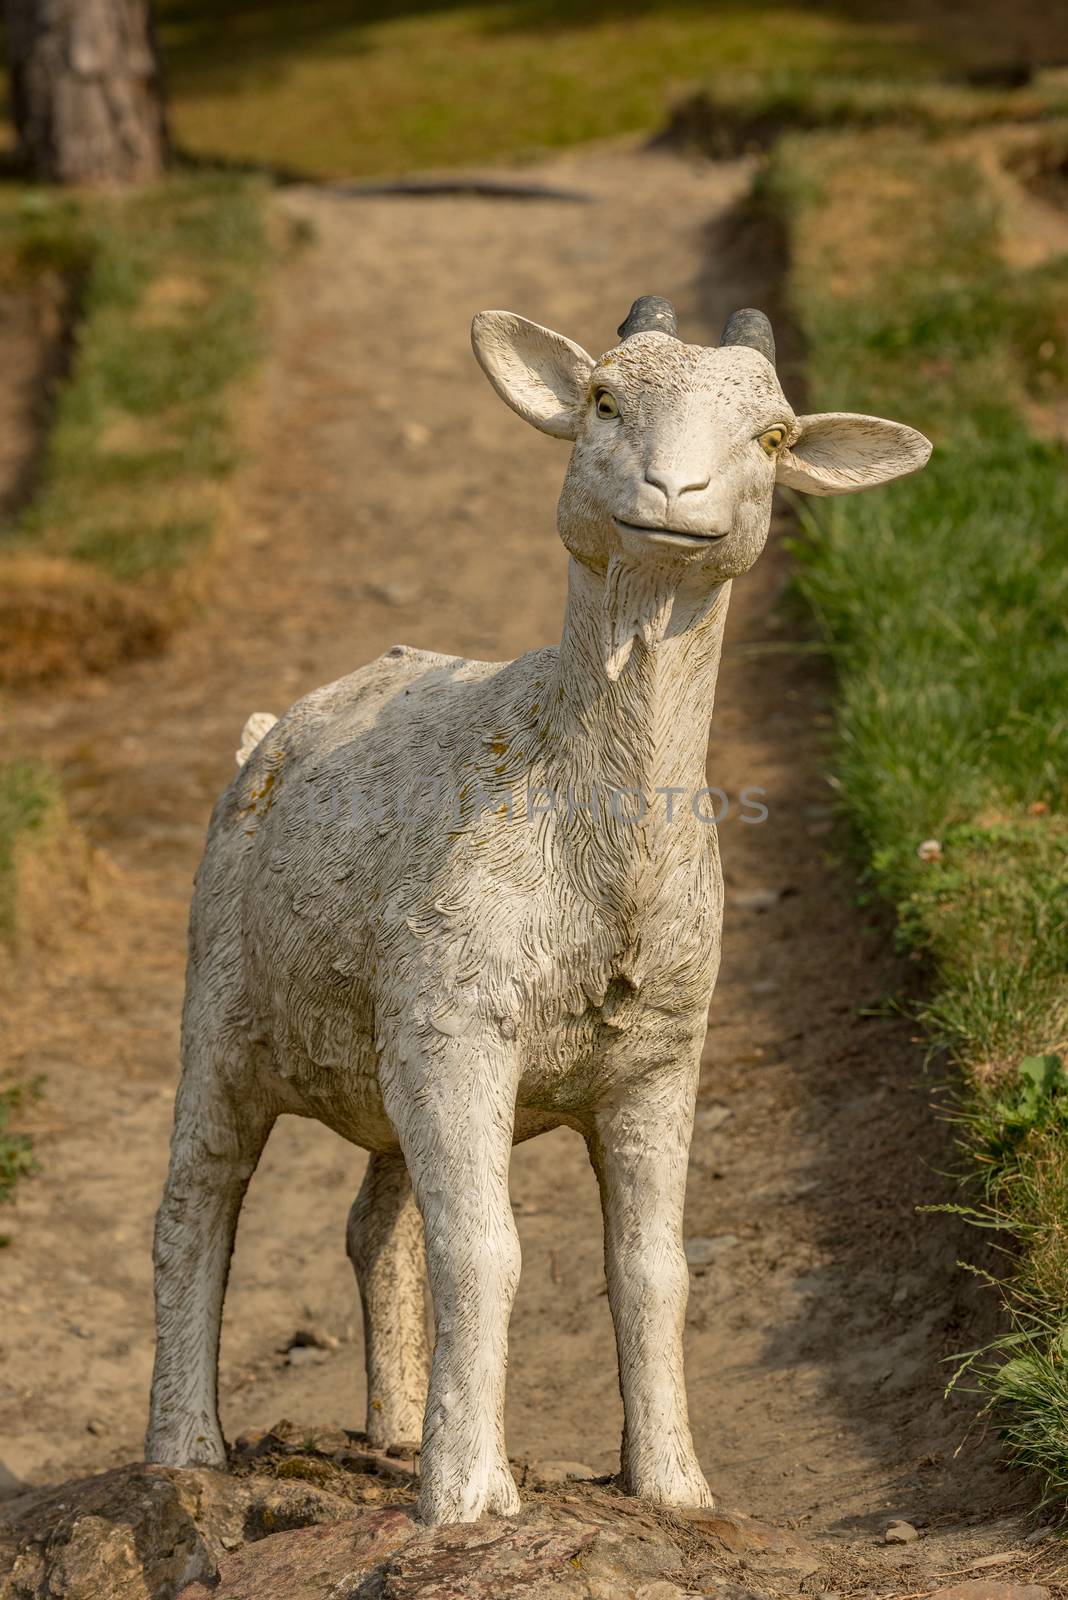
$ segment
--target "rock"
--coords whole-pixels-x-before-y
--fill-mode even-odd
[[[917,1529],[909,1522],[899,1519],[891,1522],[885,1530],[883,1538],[885,1544],[906,1544],[914,1542],[920,1537]]]
[[[674,1512],[689,1527],[700,1532],[713,1548],[739,1558],[739,1565],[758,1576],[794,1580],[808,1577],[819,1569],[821,1562],[813,1546],[796,1534],[763,1524],[743,1513],[714,1508]]]
[[[197,1581],[180,1591],[180,1600],[235,1600],[239,1595],[251,1600],[325,1600],[342,1581],[350,1582],[353,1590],[419,1527],[410,1508],[391,1507],[362,1512],[361,1516],[275,1534],[224,1558],[219,1564],[218,1581]]]
[[[521,1487],[544,1489],[571,1482],[592,1480],[597,1477],[595,1471],[583,1463],[565,1460],[529,1460],[521,1465],[519,1482]]]
[[[307,1365],[322,1364],[330,1359],[330,1351],[310,1346],[295,1346],[286,1351],[286,1364],[293,1367]]]
[[[739,1242],[738,1237],[732,1234],[723,1234],[716,1236],[697,1236],[684,1240],[684,1250],[687,1262],[692,1266],[708,1266],[735,1247]]]
[[[20,1494],[0,1514],[0,1600],[256,1600],[351,1600],[357,1594],[381,1600],[697,1600],[758,1600],[771,1589],[793,1593],[818,1564],[803,1541],[743,1517],[716,1511],[668,1512],[576,1476],[592,1470],[579,1462],[528,1462],[528,1470],[559,1483],[528,1492],[518,1515],[432,1530],[415,1521],[413,1464],[360,1445],[361,1436],[337,1428],[300,1426],[284,1420],[235,1451],[231,1472],[130,1465],[92,1478]]]
[[[180,1600],[318,1600],[365,1593],[379,1600],[558,1600],[700,1600],[757,1600],[757,1592],[736,1580],[738,1566],[751,1566],[768,1575],[784,1574],[792,1585],[816,1568],[815,1559],[803,1542],[740,1517],[704,1512],[685,1517],[684,1545],[679,1543],[679,1513],[660,1515],[654,1508],[594,1487],[547,1494],[525,1504],[518,1516],[434,1529],[419,1526],[405,1507],[360,1514],[335,1524],[276,1535],[220,1561],[218,1586],[199,1583],[187,1589]]]
[[[107,1423],[101,1418],[97,1417],[91,1417],[86,1424],[86,1431],[96,1437],[102,1437],[106,1435],[108,1431]]]
[[[736,890],[730,893],[729,898],[731,904],[738,909],[764,912],[776,905],[781,897],[780,891],[766,888],[755,888],[750,890]]]
[[[387,605],[401,608],[417,604],[422,597],[422,591],[417,584],[400,580],[370,581],[364,584],[364,593],[371,599]]]
[[[309,1348],[326,1351],[336,1351],[340,1346],[340,1340],[335,1336],[315,1327],[297,1329],[285,1347],[287,1352],[297,1348]]]
[[[971,1579],[934,1591],[928,1600],[1050,1600],[1050,1590],[1041,1585],[988,1579]]]
[[[381,1600],[544,1600],[618,1600],[621,1595],[640,1593],[644,1600],[684,1600],[687,1591],[660,1573],[680,1571],[684,1555],[672,1538],[639,1502],[580,1502],[569,1499],[532,1502],[514,1519],[487,1517],[478,1522],[431,1529],[418,1525],[409,1509],[393,1508],[361,1514],[333,1524],[276,1535],[222,1560],[216,1587],[198,1581],[181,1592],[181,1600],[319,1600],[365,1592]]]
[[[212,1580],[228,1547],[243,1544],[260,1527],[266,1532],[332,1520],[352,1512],[351,1502],[339,1495],[304,1483],[282,1484],[268,1478],[242,1478],[200,1468],[174,1469],[136,1464],[73,1483],[26,1493],[5,1504],[0,1521],[0,1573],[10,1573],[7,1586],[0,1582],[1,1600],[169,1600],[192,1579]]]
[[[695,1126],[698,1131],[705,1132],[714,1131],[733,1116],[733,1112],[730,1107],[720,1104],[712,1104],[707,1106],[699,1106],[695,1116]]]

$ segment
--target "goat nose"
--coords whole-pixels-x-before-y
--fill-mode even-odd
[[[670,502],[688,492],[697,492],[707,488],[710,481],[710,475],[706,475],[702,481],[685,482],[687,474],[685,470],[679,471],[660,467],[648,466],[645,471],[645,480],[659,488]]]

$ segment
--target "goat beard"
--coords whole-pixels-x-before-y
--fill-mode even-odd
[[[610,558],[605,579],[601,611],[601,635],[605,673],[610,681],[616,681],[629,661],[635,641],[639,639],[647,651],[652,651],[664,638],[671,620],[678,580],[677,576],[645,566],[634,565],[615,552]]]

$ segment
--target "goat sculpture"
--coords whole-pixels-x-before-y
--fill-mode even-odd
[[[931,447],[900,423],[846,414],[795,417],[776,379],[771,325],[759,311],[736,312],[718,349],[682,344],[670,305],[648,296],[633,305],[617,346],[596,361],[565,337],[501,310],[475,316],[473,348],[493,387],[524,420],[574,444],[558,508],[558,529],[571,557],[563,642],[500,665],[395,647],[374,663],[301,699],[281,720],[253,719],[238,759],[249,757],[215,809],[194,897],[173,1154],[156,1230],[157,1347],[147,1459],[167,1464],[225,1463],[216,1396],[220,1315],[239,1208],[271,1126],[282,1111],[313,1116],[372,1154],[347,1232],[365,1314],[369,1438],[380,1444],[422,1437],[420,1517],[440,1524],[518,1508],[503,1432],[507,1327],[521,1260],[507,1189],[511,1145],[563,1123],[584,1135],[599,1182],[625,1420],[621,1475],[628,1491],[671,1506],[711,1503],[688,1423],[681,1352],[688,1274],[681,1244],[684,1190],[702,1043],[718,965],[723,897],[716,833],[690,798],[699,793],[731,580],[751,568],[766,541],[775,482],[818,495],[860,490],[922,467]],[[432,1360],[424,1321],[421,1237],[425,1243],[435,1327]],[[390,802],[414,790],[435,800],[402,814]]]

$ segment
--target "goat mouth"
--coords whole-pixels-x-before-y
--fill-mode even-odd
[[[613,520],[618,528],[626,532],[637,534],[653,543],[668,544],[694,548],[705,546],[718,542],[728,535],[724,532],[697,533],[676,529],[669,526],[636,523],[614,516]]]

